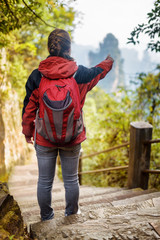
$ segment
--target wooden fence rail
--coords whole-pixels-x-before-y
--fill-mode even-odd
[[[153,128],[151,124],[144,122],[132,122],[130,125],[130,142],[127,142],[123,144],[101,151],[84,156],[81,154],[79,166],[79,179],[80,185],[82,182],[82,175],[85,174],[89,174],[103,172],[113,171],[117,171],[121,170],[128,169],[128,188],[135,188],[139,187],[143,189],[148,189],[149,174],[160,174],[160,170],[153,170],[149,169],[150,165],[151,144],[156,143],[160,143],[160,139],[153,139],[152,141],[152,130]],[[128,146],[129,144],[130,146],[129,160],[129,164],[130,165],[113,167],[88,171],[82,171],[82,159],[93,157],[99,154],[104,153],[105,153]]]
[[[88,171],[79,172],[80,175],[85,174],[95,173],[104,172],[114,171],[128,169],[128,165],[126,165],[124,166],[113,167],[107,168],[94,170]]]
[[[158,174],[160,174],[160,170],[156,170],[146,169],[141,172],[145,173]]]
[[[144,141],[144,144],[151,144],[156,143],[160,143],[160,139],[154,139],[152,140]]]
[[[82,161],[83,159],[93,157],[102,153],[106,153],[117,149],[122,148],[129,145],[129,142],[126,142],[126,143],[116,146],[110,148],[105,150],[101,151],[91,154],[84,156],[82,155],[82,151],[81,153],[79,161],[79,171],[78,169],[79,175],[79,183],[81,186],[82,182],[82,175],[84,174],[97,173],[102,172],[113,171],[117,170],[128,169],[128,165],[124,166],[113,167],[111,168],[100,169],[88,171],[83,171],[82,173]]]
[[[156,139],[152,140],[152,130],[153,128],[151,124],[144,122],[132,122],[130,126],[130,151],[129,158],[128,179],[128,188],[134,188],[139,187],[143,189],[147,189],[148,188],[149,176],[150,173],[155,174],[159,174],[160,170],[150,170],[150,160],[151,148],[151,144],[160,142],[160,139]]]
[[[112,151],[126,146],[130,144],[131,143],[127,142],[126,143],[116,146],[110,148],[105,150],[101,151],[91,154],[84,156],[82,156],[82,160],[83,159],[95,156],[102,153],[106,153]]]

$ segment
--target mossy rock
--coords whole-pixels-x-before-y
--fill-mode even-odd
[[[4,183],[0,182],[0,191],[2,191],[8,194],[9,192],[8,186],[6,182],[2,182]]]
[[[13,239],[17,238],[17,239],[24,235],[24,225],[23,220],[20,209],[17,203],[9,193],[7,188],[6,184],[1,183],[0,186],[0,229],[4,231],[2,231],[5,238],[5,235],[9,237],[6,239]],[[13,236],[13,234],[15,238],[9,238],[10,237],[9,236]],[[2,238],[0,237],[0,239],[4,239]]]
[[[23,225],[23,221],[21,217],[22,216],[17,215],[14,211],[14,210],[10,211],[3,217],[3,218],[0,222],[1,226],[2,224],[3,229],[10,233],[10,235],[14,235],[15,237],[19,237],[19,236],[23,235],[24,231]]]
[[[8,240],[10,235],[9,232],[8,232],[1,227],[3,226],[0,226],[0,239],[3,240],[1,239],[6,240]]]
[[[16,235],[11,235],[10,233],[5,230],[0,226],[0,240],[33,240],[26,234],[22,236],[18,237],[14,236]]]

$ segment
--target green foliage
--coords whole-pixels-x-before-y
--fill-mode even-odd
[[[160,52],[160,41],[158,40],[160,36],[160,0],[156,0],[154,4],[154,8],[147,14],[148,16],[148,22],[144,24],[138,24],[138,25],[131,33],[130,39],[129,37],[128,39],[128,43],[133,43],[134,45],[138,43],[139,45],[139,37],[142,32],[150,38],[150,40],[148,44],[148,49],[152,50],[150,51]]]
[[[145,120],[154,125],[156,125],[157,121],[159,122],[158,115],[160,108],[160,101],[159,97],[160,91],[160,73],[159,71],[156,75],[152,73],[147,74],[143,73],[140,74],[138,78],[138,82],[139,86],[135,94],[134,95],[135,101],[134,110],[136,111],[138,119],[145,118]]]
[[[1,172],[0,178],[0,182],[8,182],[9,176],[9,172],[4,172],[6,173]]]
[[[9,235],[9,240],[13,240],[14,236],[14,235],[10,236]]]
[[[160,132],[160,117],[159,119],[160,104],[159,95],[160,91],[159,87],[160,77],[160,71],[156,74],[140,74],[137,80],[138,86],[135,92],[123,89],[123,88],[113,95],[106,94],[103,90],[96,87],[88,94],[84,108],[87,131],[87,140],[83,144],[84,156],[95,152],[102,151],[111,147],[119,145],[129,141],[130,135],[130,123],[133,121],[149,121],[153,126],[153,139],[159,138]],[[129,146],[107,153],[105,153],[83,160],[83,171],[99,169],[123,165],[127,165],[129,162]],[[127,176],[127,172],[124,170],[119,172],[100,173],[83,175],[83,184],[89,184],[97,186],[119,186],[124,187],[126,184]],[[159,144],[155,144],[152,148],[151,163],[151,168],[156,169],[160,168],[159,159],[160,155],[159,150]],[[151,176],[150,181],[150,187],[158,187],[158,183],[160,182],[160,178],[156,176]]]
[[[43,0],[34,1],[32,0],[3,0],[5,1],[1,1],[0,6],[1,11],[0,12],[0,32],[4,34],[8,34],[15,29],[20,29],[24,26],[34,26],[38,27],[40,25],[44,24],[49,27],[54,28],[61,23],[62,24],[72,25],[74,18],[74,13],[73,9],[69,6],[69,1],[68,1],[64,4],[63,5],[63,1],[59,0],[60,1],[52,0],[54,1],[48,0],[47,1]]]
[[[31,24],[35,23],[35,16],[31,10],[28,9],[33,7],[33,1],[28,2],[29,6],[25,1],[15,0],[4,0],[0,5],[1,10],[1,14],[0,16],[1,20],[0,25],[0,31],[5,34],[7,34],[12,30],[21,28],[21,26],[26,25],[26,19],[28,18],[28,24],[33,25]],[[39,6],[40,5],[36,2],[34,5],[34,9],[37,10]]]
[[[131,114],[129,110],[131,105],[131,101],[125,92],[123,98],[120,91],[121,97],[114,95],[110,96],[102,91],[101,89],[95,88],[88,95],[84,109],[87,129],[87,141],[83,143],[83,146],[85,154],[84,155],[94,152],[102,151],[116,145],[119,145],[129,140],[129,126],[131,118]],[[113,166],[125,165],[128,164],[128,148],[126,148],[109,153],[105,153],[98,155],[93,158],[84,160],[83,163],[83,170],[97,169],[101,169]],[[124,174],[124,178],[120,177],[116,172],[111,173],[106,173],[90,175],[83,175],[83,183],[93,184],[97,186],[112,186],[114,185],[123,186],[126,179],[126,177]],[[117,97],[119,99],[117,102]]]
[[[7,56],[5,71],[6,77],[0,75],[0,84],[5,85],[4,90],[0,89],[1,93],[1,102],[5,101],[7,94],[10,90],[12,88],[18,93],[19,97],[20,106],[22,106],[22,101],[24,97],[25,93],[25,83],[28,77],[32,70],[38,67],[40,60],[46,58],[48,54],[47,47],[47,39],[50,32],[56,27],[63,28],[70,32],[72,32],[74,25],[73,23],[76,13],[72,7],[70,7],[72,1],[67,0],[64,5],[62,0],[55,1],[47,0],[48,1],[42,0],[35,1],[31,0],[6,0],[0,3],[1,12],[0,10],[1,19],[0,24],[0,48],[4,48]],[[3,61],[3,53],[1,57]]]
[[[156,74],[150,73],[146,75],[147,74],[140,74],[138,79],[139,83],[139,86],[136,93],[135,92],[133,111],[135,111],[137,118],[138,119],[147,121],[153,125],[153,139],[158,139],[160,135],[160,119],[159,115],[160,109],[160,75],[159,66],[157,66]],[[153,169],[160,169],[160,165],[159,161],[160,157],[160,153],[159,149],[160,149],[159,143],[157,144],[152,144],[151,153],[151,159],[150,168]],[[160,183],[160,176],[156,175],[150,175],[150,179],[149,183],[150,187],[154,188],[154,187],[159,189]]]

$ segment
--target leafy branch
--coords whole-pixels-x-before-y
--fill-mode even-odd
[[[24,0],[21,1],[24,3],[24,4],[29,10],[31,12],[34,14],[36,18],[40,19],[45,25],[53,28],[54,27],[55,29],[55,26],[51,25],[47,23],[38,15],[30,8]]]
[[[144,24],[138,24],[138,26],[134,28],[130,35],[131,35],[129,39],[128,37],[128,44],[131,43],[135,45],[140,43],[139,38],[139,37],[141,33],[145,34],[149,36],[150,40],[148,44],[148,49],[152,50],[150,51],[160,52],[160,42],[158,39],[160,36],[160,0],[156,0],[154,4],[154,9],[153,9],[147,14],[148,16],[148,22]]]
[[[3,0],[5,1],[0,1],[0,32],[4,34],[8,34],[11,31],[15,29],[20,29],[22,26],[27,25],[32,25],[36,24],[37,19],[38,19],[44,24],[49,27],[54,28],[55,28],[55,26],[48,23],[39,15],[41,14],[37,14],[37,6],[38,4],[38,9],[42,9],[43,8],[43,4],[46,4],[44,0],[44,2],[37,2],[39,1],[32,2],[32,5],[27,3],[27,1],[23,0]],[[52,5],[53,6],[47,5],[48,10],[51,6],[53,11],[54,9],[55,11],[56,5],[52,4]]]

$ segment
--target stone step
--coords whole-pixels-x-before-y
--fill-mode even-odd
[[[84,187],[86,188],[80,188],[80,206],[82,202],[84,204],[82,205],[95,204],[93,203],[104,202],[108,202],[115,201],[117,200],[135,196],[152,192],[152,190],[142,191],[142,189],[136,189],[126,190],[118,188],[97,188],[97,191],[96,188],[90,188]],[[32,206],[37,205],[37,198],[36,194],[32,195],[28,194],[22,195],[17,196],[16,193],[14,196],[22,208],[25,207],[32,208]],[[54,189],[52,195],[53,203],[56,207],[58,205],[60,206],[64,206],[64,199],[65,197],[64,188],[63,191],[54,193]]]
[[[80,208],[83,215],[89,211],[93,212],[95,210],[102,215],[105,215],[101,213],[105,211],[105,214],[111,215],[118,214],[116,215],[128,214],[129,212],[133,212],[138,211],[142,209],[152,208],[154,207],[158,207],[159,210],[159,200],[160,198],[154,198],[154,204],[152,200],[152,199],[147,200],[139,202],[138,202],[135,204],[131,204],[119,206],[114,206],[110,204],[106,203],[98,203],[94,205],[82,205]],[[35,208],[29,211],[23,212],[22,212],[24,219],[28,226],[29,228],[29,225],[40,221],[39,209],[38,205],[37,207],[33,207]],[[64,208],[58,209],[60,208],[56,207],[54,208],[55,212],[55,217],[56,219],[59,217],[64,217]],[[90,216],[91,218],[93,217],[91,216]]]
[[[139,195],[147,194],[153,192],[153,190],[149,190],[143,191],[140,189],[136,189],[128,190],[109,188],[110,189],[105,188],[101,189],[102,188],[97,188],[97,192],[93,187],[93,191],[92,192],[92,188],[81,188],[80,191],[80,201],[85,202],[85,199],[87,199],[87,202],[94,201],[107,201],[109,202],[127,198]],[[29,205],[27,206],[30,207],[34,205],[34,202],[37,202],[36,192],[35,194],[30,194],[28,191],[26,194],[26,191],[23,195],[23,193],[18,195],[16,194],[14,194],[14,196],[21,206]],[[60,190],[60,192],[57,188],[58,191],[54,190],[53,191],[53,201],[54,203],[58,202],[59,203],[64,201],[64,191]]]
[[[31,225],[31,232],[33,237],[36,237],[40,240],[62,239],[67,238],[71,240],[74,239],[95,239],[99,240],[104,239],[135,239],[144,240],[160,239],[159,237],[153,230],[149,223],[155,221],[155,215],[156,217],[156,221],[160,219],[160,209],[155,208],[150,206],[146,209],[147,208],[137,208],[132,209],[126,206],[116,207],[111,207],[107,208],[101,207],[103,208],[89,210],[84,212],[80,215],[74,215],[67,217],[61,217],[48,221],[41,223],[41,222]]]
[[[18,197],[30,195],[35,194],[36,196],[37,190],[37,186],[35,185],[30,185],[32,186],[25,185],[27,186],[22,185],[22,186],[17,187],[19,188],[11,187],[9,185],[10,192],[15,194],[13,195],[17,197]],[[123,189],[119,188],[100,188],[92,187],[80,186],[80,193],[83,195],[87,194],[91,195],[91,194],[95,195],[95,193],[97,194],[101,194],[114,191],[120,191]],[[64,188],[63,183],[57,183],[53,185],[53,189],[52,192],[58,194],[64,192]]]
[[[37,177],[30,177],[32,178],[28,177],[30,178],[25,177],[25,179],[21,179],[11,182],[13,180],[10,180],[9,185],[8,183],[10,189],[12,188],[16,190],[17,187],[20,188],[23,186],[27,185],[31,186],[31,185],[35,186],[37,183]]]
[[[111,194],[116,194],[116,195],[120,192],[122,192],[123,195],[122,189],[110,188],[109,189],[105,188],[101,189],[102,188],[97,189],[97,192],[93,187],[93,191],[92,188],[80,188],[80,199],[91,198],[91,200],[94,196],[96,198],[101,196],[105,196],[106,194],[106,197]],[[26,205],[26,203],[30,203],[30,205],[33,205],[33,202],[37,202],[37,196],[36,189],[32,189],[32,191],[27,191],[23,189],[23,192],[19,191],[19,192],[14,194],[15,199],[20,203],[18,204]],[[63,202],[65,193],[64,192],[64,188],[60,189],[58,188],[54,188],[52,192],[52,197],[54,202]],[[12,194],[12,189],[11,192]]]
[[[132,198],[128,198],[116,201],[113,201],[112,204],[114,206],[119,206],[124,205],[133,204],[144,201],[149,199],[158,198],[160,197],[160,192],[154,192],[152,193],[148,193],[150,194],[144,193],[143,195],[137,196],[133,196]]]
[[[148,200],[134,204],[123,206],[117,206],[115,207],[108,203],[99,203],[92,205],[83,205],[83,203],[80,207],[82,213],[88,212],[90,210],[98,209],[99,212],[101,212],[105,210],[109,214],[116,214],[114,213],[120,214],[124,212],[124,211],[127,212],[138,210],[140,209],[153,207],[155,206],[152,200],[153,199],[150,199]],[[28,225],[32,223],[39,222],[40,220],[40,211],[38,206],[39,205],[35,206],[31,209],[27,209],[23,208],[22,210],[22,214],[24,218],[24,221],[29,224]],[[64,215],[64,206],[63,208],[59,206],[55,207],[54,206],[55,216],[56,218],[61,216],[62,218]]]
[[[98,203],[102,203],[106,202],[110,203],[125,199],[128,199],[129,202],[133,197],[138,196],[136,197],[145,195],[146,196],[145,200],[146,198],[147,200],[147,195],[154,192],[154,190],[144,190],[137,188],[139,189],[133,189],[117,191],[109,193],[104,194],[99,196],[97,195],[95,195],[93,199],[93,197],[90,198],[89,196],[85,199],[84,197],[84,200],[80,199],[80,204],[83,200],[83,205],[88,205],[90,202],[91,204]]]
[[[160,193],[153,190],[132,189],[110,188],[100,188],[88,186],[80,186],[80,199],[79,203],[82,214],[78,215],[73,215],[68,217],[64,217],[65,203],[65,196],[63,182],[56,177],[54,181],[52,197],[53,197],[52,205],[53,205],[55,213],[54,219],[46,222],[40,222],[40,212],[37,200],[37,183],[38,175],[37,164],[35,161],[33,164],[24,166],[17,166],[9,182],[9,188],[11,193],[17,201],[20,206],[24,220],[28,228],[31,228],[32,235],[39,240],[46,240],[57,239],[61,240],[65,238],[76,240],[94,240],[124,239],[152,240],[160,238],[153,229],[150,223],[154,223],[154,221],[160,221]]]
[[[132,201],[132,197],[134,200],[135,196],[136,195],[140,193],[145,195],[138,196],[137,198],[137,202],[140,202],[150,199],[151,197],[155,197],[160,196],[160,194],[154,193],[148,193],[151,191],[141,191],[137,189],[135,190],[130,190],[115,192],[109,194],[109,198],[110,197],[112,196],[112,199],[115,199],[118,203],[118,201],[122,201],[121,199],[126,197],[130,197],[130,201],[128,201],[128,205],[130,205],[134,203],[135,201],[136,200]],[[92,208],[90,209],[101,207],[103,203],[103,208],[105,205],[105,208],[110,206],[113,205],[111,199],[109,202],[107,198],[108,196],[108,194],[103,194],[105,195],[96,196],[92,197],[80,198],[79,204],[80,208],[83,208],[85,206],[88,208]],[[27,206],[27,202],[25,205],[20,205],[25,222],[33,222],[38,219],[39,219],[39,207],[36,201],[32,206],[30,202]],[[64,215],[65,203],[64,198],[62,199],[57,199],[53,200],[52,205],[54,209],[55,213],[55,214],[59,211],[63,212]],[[128,195],[127,193],[128,191]],[[138,200],[139,197],[139,201]]]

